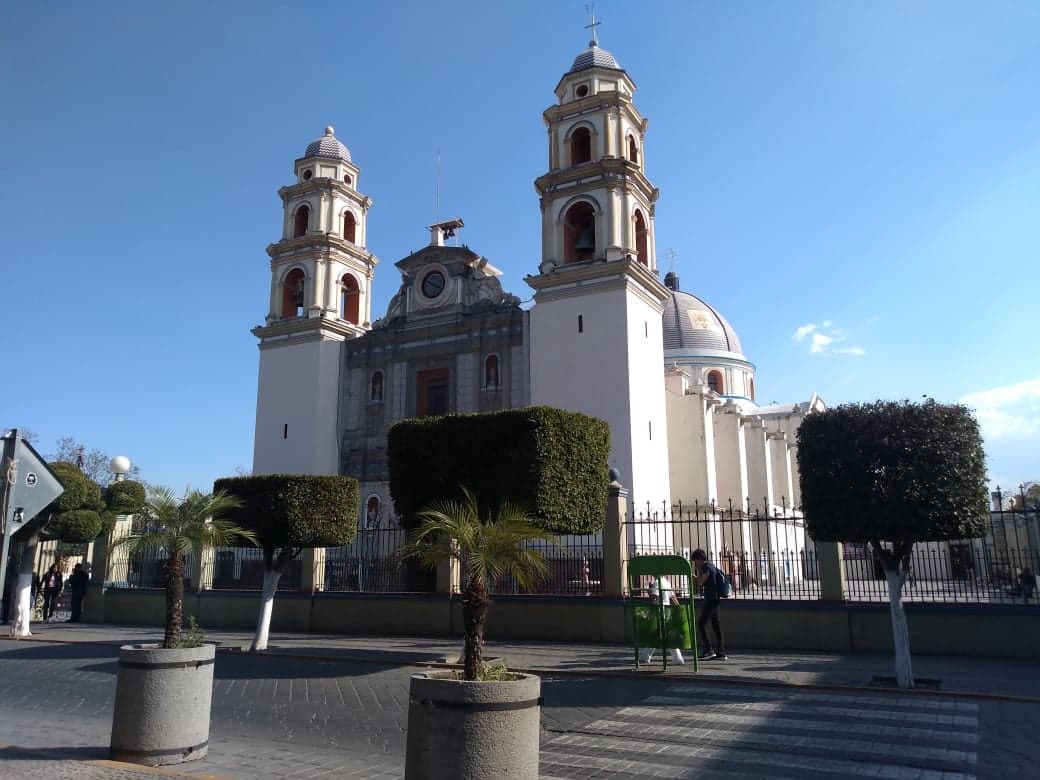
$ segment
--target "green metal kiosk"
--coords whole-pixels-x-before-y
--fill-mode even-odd
[[[669,648],[692,651],[694,672],[700,670],[696,641],[693,592],[695,587],[690,561],[681,555],[639,555],[630,559],[628,565],[628,591],[630,596],[628,605],[632,614],[635,667],[640,668],[639,647],[658,648],[661,654],[663,669],[667,669]],[[677,584],[683,576],[689,590],[689,597],[683,602],[673,604],[666,600],[665,589],[662,585],[662,577],[669,577],[672,593],[678,592]],[[645,588],[644,583],[648,577],[656,587]]]

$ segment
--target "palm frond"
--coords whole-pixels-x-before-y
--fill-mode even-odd
[[[412,534],[403,552],[406,557],[416,558],[422,565],[431,568],[449,559],[456,559],[483,583],[493,583],[508,576],[524,587],[532,585],[548,571],[548,563],[541,551],[528,547],[528,542],[537,541],[555,544],[554,535],[532,523],[527,508],[512,502],[504,502],[481,518],[478,502],[471,490],[462,485],[462,501],[438,501],[417,514],[422,523]]]

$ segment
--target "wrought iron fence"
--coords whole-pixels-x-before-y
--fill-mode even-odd
[[[731,579],[733,599],[802,600],[821,598],[817,545],[808,533],[800,512],[782,505],[765,511],[745,506],[691,505],[676,504],[669,512],[645,512],[626,519],[625,528],[628,555],[676,553],[689,557],[698,547]],[[916,543],[912,556],[909,575],[901,593],[904,601],[926,603],[1037,603],[1036,574],[1040,569],[1040,506],[1018,510],[997,509],[991,513],[986,535],[979,538]],[[869,544],[842,544],[844,563],[844,593],[847,602],[885,602],[890,598],[884,568]],[[686,583],[673,583],[673,587],[687,595],[690,589]]]
[[[732,585],[732,598],[743,599],[796,600],[819,599],[820,587],[815,544],[807,535],[801,514],[783,504],[763,511],[744,505],[688,504],[678,503],[668,512],[648,512],[636,514],[625,521],[625,541],[629,556],[672,553],[690,558],[694,550],[703,549],[708,559],[726,574]],[[683,596],[689,596],[690,585],[681,581],[670,584]]]
[[[260,547],[218,547],[213,550],[210,587],[215,590],[262,590],[266,566],[264,552]],[[298,556],[284,562],[277,586],[277,591],[296,591],[300,589],[302,569],[302,562]]]
[[[110,588],[161,588],[165,586],[165,568],[168,558],[168,551],[162,547],[139,550],[132,554],[125,548],[116,548],[109,559],[106,583]],[[193,550],[184,556],[184,581],[186,589],[193,587],[192,574],[195,569],[195,554]]]
[[[360,529],[354,542],[349,545],[327,548],[325,554],[324,590],[336,592],[374,592],[381,593],[432,590],[429,574],[421,571],[414,563],[402,560],[400,551],[407,539],[407,530],[400,528],[378,528],[374,529]]]
[[[582,535],[572,534],[557,536],[553,545],[535,540],[526,544],[527,549],[539,551],[547,560],[548,569],[545,575],[527,588],[522,588],[513,578],[505,578],[491,585],[490,592],[496,595],[556,595],[601,596],[603,592],[604,559],[601,533]],[[466,572],[462,572],[464,586]]]

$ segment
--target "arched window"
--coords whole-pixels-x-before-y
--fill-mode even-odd
[[[647,229],[646,222],[640,210],[635,211],[634,228],[637,257],[638,262],[649,267],[649,261],[647,241]]]
[[[630,135],[627,137],[628,145],[628,159],[634,163],[639,164],[639,150],[634,136]]]
[[[571,206],[567,211],[564,222],[564,262],[569,263],[590,260],[595,256],[596,244],[596,236],[595,215],[593,207],[589,202],[581,201]]]
[[[591,148],[591,135],[588,127],[579,127],[572,132],[570,139],[570,160],[572,166],[591,161],[592,157]]]
[[[384,380],[384,376],[382,371],[375,371],[372,375],[370,385],[370,401],[375,402],[383,402]]]
[[[708,373],[708,387],[717,394],[723,394],[724,389],[723,382],[723,378],[721,372],[713,370]]]
[[[755,387],[754,380],[753,378],[749,380],[750,397],[753,402],[755,399]]]
[[[309,215],[310,211],[308,206],[302,205],[297,209],[294,218],[293,238],[304,236],[307,232],[309,227]]]
[[[492,354],[486,357],[484,365],[484,387],[488,390],[496,390],[500,387],[499,360],[498,355]]]
[[[305,279],[304,272],[298,268],[294,268],[284,277],[282,288],[282,306],[281,317],[286,318],[303,316]]]
[[[358,283],[354,277],[350,274],[345,274],[341,280],[341,288],[340,315],[342,319],[354,324],[358,324],[359,317],[360,292]]]
[[[369,529],[375,529],[379,526],[381,510],[381,501],[378,495],[370,495],[366,502],[366,507],[364,523],[364,528]]]
[[[346,211],[343,217],[343,236],[346,241],[356,242],[356,220],[352,212]]]

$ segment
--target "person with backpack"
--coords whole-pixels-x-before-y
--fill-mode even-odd
[[[691,556],[697,581],[703,590],[703,603],[697,621],[697,631],[703,648],[699,656],[699,660],[727,660],[724,637],[719,615],[720,599],[729,596],[730,586],[727,578],[716,566],[708,561],[704,550],[696,549]],[[713,644],[706,628],[710,619],[716,640]]]

